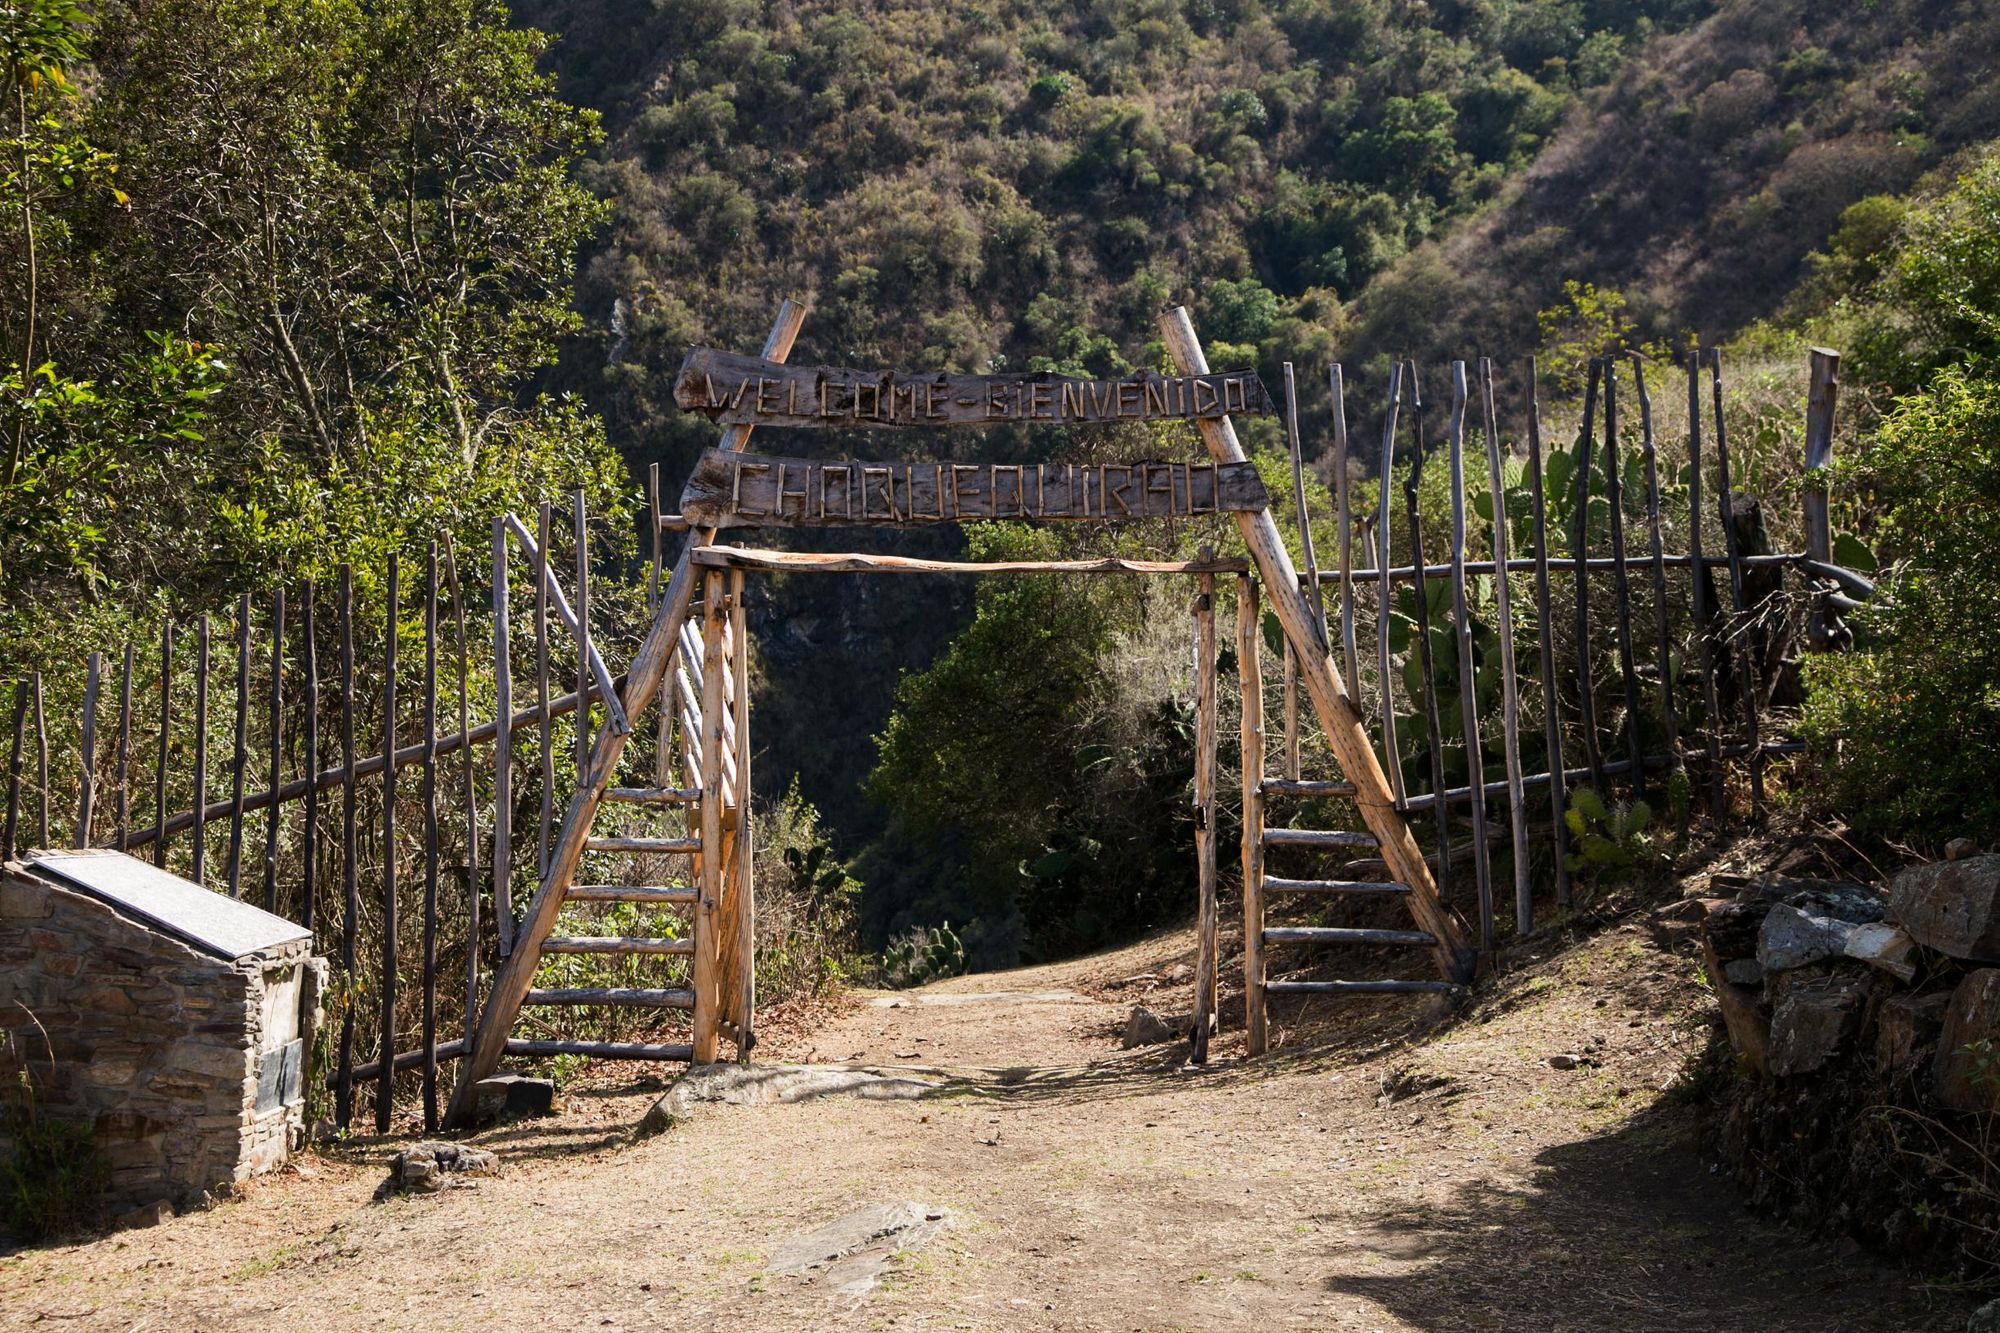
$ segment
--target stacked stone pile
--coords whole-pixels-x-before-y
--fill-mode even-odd
[[[1993,1163],[1955,1160],[1987,1136],[1957,1131],[1956,1121],[2000,1112],[2000,858],[1957,843],[1942,862],[1902,870],[1881,887],[1849,882],[1717,875],[1701,903],[1703,962],[1742,1074],[1730,1087],[1722,1149],[1748,1181],[1752,1198],[1807,1224],[1824,1226],[1901,1250],[1928,1268],[1967,1272],[2000,1259],[1991,1228],[2000,1218],[2000,1202],[1953,1184],[1988,1172]]]

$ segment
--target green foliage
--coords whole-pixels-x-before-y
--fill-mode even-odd
[[[1590,876],[1593,880],[1632,869],[1650,857],[1653,849],[1648,829],[1652,818],[1651,808],[1643,801],[1620,802],[1609,806],[1592,788],[1580,787],[1572,790],[1564,818],[1569,832],[1571,851],[1565,863],[1571,874]]]
[[[0,1112],[0,1122],[12,1150],[0,1163],[0,1233],[27,1240],[45,1240],[76,1232],[96,1219],[106,1171],[90,1127],[48,1117],[38,1110],[32,1076],[24,1068],[18,1072],[13,1098]]]
[[[888,942],[881,957],[880,970],[883,985],[892,989],[904,989],[959,975],[966,971],[967,957],[963,943],[946,922],[934,927],[914,927]]]
[[[1925,391],[1900,400],[1860,458],[1841,466],[1845,485],[1867,487],[1882,509],[1876,544],[1894,559],[1875,600],[1853,620],[1858,640],[1853,651],[1810,660],[1804,726],[1821,759],[1816,775],[1824,798],[1859,828],[1885,837],[1939,839],[1962,833],[1986,841],[2000,834],[2000,570],[1993,559],[2000,537],[2000,363],[1946,368]]]
[[[857,909],[863,887],[825,839],[818,811],[800,795],[796,775],[782,798],[756,813],[757,973],[760,999],[777,1002],[796,995],[819,993],[858,972]]]

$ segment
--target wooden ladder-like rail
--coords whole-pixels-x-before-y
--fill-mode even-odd
[[[445,1117],[447,1127],[468,1127],[475,1116],[478,1083],[494,1074],[506,1054],[574,1053],[615,1058],[715,1061],[719,1036],[731,1035],[741,1056],[753,1045],[752,917],[747,869],[751,850],[747,801],[729,794],[749,792],[747,711],[740,573],[702,570],[702,629],[697,647],[689,620],[697,586],[691,551],[714,540],[712,530],[692,531],[661,594],[650,628],[626,675],[621,711],[634,722],[659,704],[663,731],[677,723],[686,737],[699,737],[698,762],[678,786],[661,770],[653,787],[613,787],[631,728],[601,728],[537,889],[509,953],[494,976]],[[536,988],[535,978],[545,954],[567,952],[645,952],[646,944],[627,938],[599,950],[553,933],[564,904],[571,901],[620,901],[692,907],[694,921],[692,985],[684,989]],[[620,1005],[692,1011],[690,1042],[653,1044],[509,1041],[520,1012],[528,1004]],[[691,856],[693,884],[660,886],[574,885],[585,852]],[[605,801],[691,810],[689,835],[681,839],[597,838],[592,828]],[[804,319],[804,308],[790,301],[783,302],[761,353],[766,360],[785,361]],[[739,452],[750,438],[750,425],[726,426],[717,447]]]
[[[1308,596],[1269,509],[1235,514],[1241,534],[1292,653],[1297,672],[1341,773],[1342,794],[1354,804],[1391,878],[1377,891],[1395,893],[1405,902],[1417,928],[1399,943],[1425,943],[1434,954],[1441,982],[1420,984],[1426,989],[1457,986],[1471,980],[1477,956],[1467,942],[1465,926],[1442,901],[1426,859],[1399,809],[1362,717],[1334,665],[1321,621]],[[1256,837],[1245,838],[1245,967],[1250,1051],[1257,1054],[1265,1048],[1263,954],[1268,935],[1263,926],[1262,894],[1270,884],[1263,872],[1263,852],[1268,845],[1262,818],[1265,797],[1276,794],[1324,795],[1332,792],[1266,790],[1264,780],[1261,684],[1244,692],[1245,824],[1257,819]],[[1165,344],[1181,374],[1207,374],[1210,369],[1185,308],[1174,308],[1159,318]],[[1245,681],[1255,680],[1257,643],[1256,586],[1246,577],[1239,585],[1239,666]],[[1195,422],[1211,457],[1218,463],[1241,462],[1247,457],[1227,417]],[[1309,830],[1275,830],[1281,843],[1341,840],[1341,845],[1358,846],[1356,833]],[[1337,892],[1344,881],[1314,881],[1308,892]],[[1295,983],[1331,987],[1341,983]]]

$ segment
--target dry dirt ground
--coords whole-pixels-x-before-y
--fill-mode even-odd
[[[252,1188],[241,1200],[158,1227],[0,1259],[0,1324],[85,1329],[601,1328],[1855,1330],[1963,1327],[1963,1308],[1862,1257],[1752,1217],[1698,1145],[1693,1114],[1671,1090],[1707,1029],[1684,915],[1675,905],[1633,914],[1588,938],[1543,940],[1456,1010],[1438,1000],[1314,1001],[1280,1010],[1275,1054],[1244,1061],[1234,1004],[1208,1068],[1188,1067],[1182,1047],[1120,1053],[1117,1036],[1134,1001],[1185,1011],[1186,933],[1063,965],[962,978],[920,991],[851,997],[807,1032],[776,1027],[760,1057],[946,1067],[971,1079],[971,1089],[924,1101],[829,1099],[769,1107],[705,1106],[660,1136],[635,1142],[631,1131],[662,1086],[658,1079],[572,1089],[560,1118],[488,1131],[476,1141],[501,1153],[505,1175],[437,1196],[373,1201],[395,1141],[356,1140]],[[841,1295],[823,1277],[770,1271],[785,1240],[864,1206],[914,1200],[948,1216],[936,1240],[895,1260],[867,1295]]]

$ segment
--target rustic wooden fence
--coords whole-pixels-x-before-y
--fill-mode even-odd
[[[1733,483],[1720,354],[1691,355],[1671,373],[1688,398],[1677,463],[1656,433],[1651,389],[1663,372],[1637,355],[1591,361],[1580,426],[1565,448],[1546,451],[1532,362],[1515,439],[1501,429],[1491,362],[1453,363],[1444,430],[1429,433],[1420,376],[1409,362],[1393,368],[1370,505],[1352,491],[1343,374],[1333,368],[1336,567],[1319,568],[1302,499],[1303,576],[1316,599],[1350,695],[1371,719],[1400,808],[1427,821],[1439,888],[1448,894],[1468,863],[1483,949],[1497,942],[1496,849],[1511,872],[1514,929],[1534,928],[1537,877],[1532,841],[1545,833],[1553,851],[1542,864],[1556,907],[1571,905],[1573,864],[1619,850],[1611,828],[1648,797],[1685,810],[1702,791],[1715,817],[1725,815],[1736,772],[1752,812],[1763,811],[1766,760],[1804,748],[1781,731],[1795,645],[1824,651],[1848,640],[1841,618],[1874,592],[1866,577],[1835,565],[1824,472],[1830,458],[1838,357],[1814,351],[1807,407],[1802,551],[1771,551],[1760,507],[1739,495]],[[1300,777],[1297,681],[1287,656],[1282,688],[1284,777]],[[1427,530],[1428,475],[1444,466],[1445,533]],[[1632,804],[1571,812],[1571,792],[1582,786],[1607,803],[1623,788]],[[1626,384],[1637,403],[1636,421],[1618,414]],[[1483,523],[1467,512],[1484,501]]]
[[[380,594],[364,618],[353,569],[342,565],[331,589],[306,582],[240,600],[233,615],[164,623],[155,641],[89,654],[78,673],[34,673],[0,687],[0,707],[11,708],[0,856],[59,846],[116,847],[311,927],[319,948],[340,962],[320,1061],[333,1124],[346,1129],[370,1103],[377,1131],[389,1129],[398,1071],[416,1070],[426,1126],[438,1123],[439,1063],[459,1056],[476,1010],[481,977],[512,942],[515,899],[533,891],[594,725],[622,724],[615,680],[593,638],[592,584],[609,544],[578,493],[563,523],[543,505],[535,533],[512,515],[495,521],[490,567],[469,569],[448,543],[429,548],[416,571],[392,553],[371,584]],[[574,604],[564,594],[555,543],[574,552]],[[655,475],[649,595],[656,589],[661,556]],[[613,580],[626,603],[598,621],[632,620],[628,582]],[[514,704],[517,673],[531,694],[526,708]],[[52,694],[75,712],[51,719]],[[510,580],[510,567],[525,559],[526,584]]]
[[[632,630],[634,604],[593,605],[592,580],[605,549],[578,497],[560,524],[544,505],[535,530],[511,516],[495,521],[490,564],[475,572],[447,545],[427,551],[418,574],[391,556],[363,627],[353,571],[343,567],[332,587],[288,586],[226,618],[164,624],[155,641],[89,655],[78,673],[0,685],[11,714],[0,854],[60,845],[119,847],[308,925],[341,967],[320,1065],[340,1129],[365,1109],[387,1131],[402,1070],[429,1127],[439,1122],[439,1065],[463,1053],[482,981],[513,941],[516,901],[536,887],[595,725],[627,726],[599,640]],[[1400,807],[1429,819],[1439,884],[1447,889],[1469,862],[1484,949],[1497,942],[1496,849],[1512,869],[1515,930],[1534,926],[1537,837],[1552,845],[1541,868],[1558,907],[1571,904],[1569,792],[1584,785],[1602,798],[1702,792],[1718,817],[1735,791],[1761,809],[1765,758],[1800,748],[1771,729],[1773,687],[1791,642],[1834,648],[1845,638],[1839,617],[1873,589],[1834,563],[1823,475],[1832,436],[1836,358],[1815,353],[1807,429],[1804,550],[1770,552],[1733,487],[1719,357],[1685,364],[1688,422],[1673,480],[1654,426],[1647,364],[1634,357],[1593,362],[1577,436],[1545,457],[1539,406],[1529,392],[1516,448],[1500,431],[1491,365],[1454,365],[1445,430],[1433,439],[1414,366],[1394,368],[1379,453],[1364,461],[1347,436],[1342,372],[1333,369],[1336,567],[1320,570],[1308,536],[1301,564],[1351,695],[1371,718]],[[700,705],[684,672],[673,707],[662,709],[653,767],[669,773],[681,716]],[[1303,759],[1295,675],[1283,680],[1284,776],[1298,780]],[[1448,522],[1443,540],[1426,530],[1426,494],[1441,451]],[[657,596],[665,530],[654,472],[647,605]],[[1373,464],[1375,502],[1357,503],[1349,461]],[[574,554],[574,605],[563,595],[553,544]],[[1485,487],[1468,485],[1468,439],[1483,452]],[[1622,383],[1634,389],[1638,421],[1618,416]],[[1482,534],[1468,515],[1487,496]],[[614,604],[630,585],[599,583]]]

